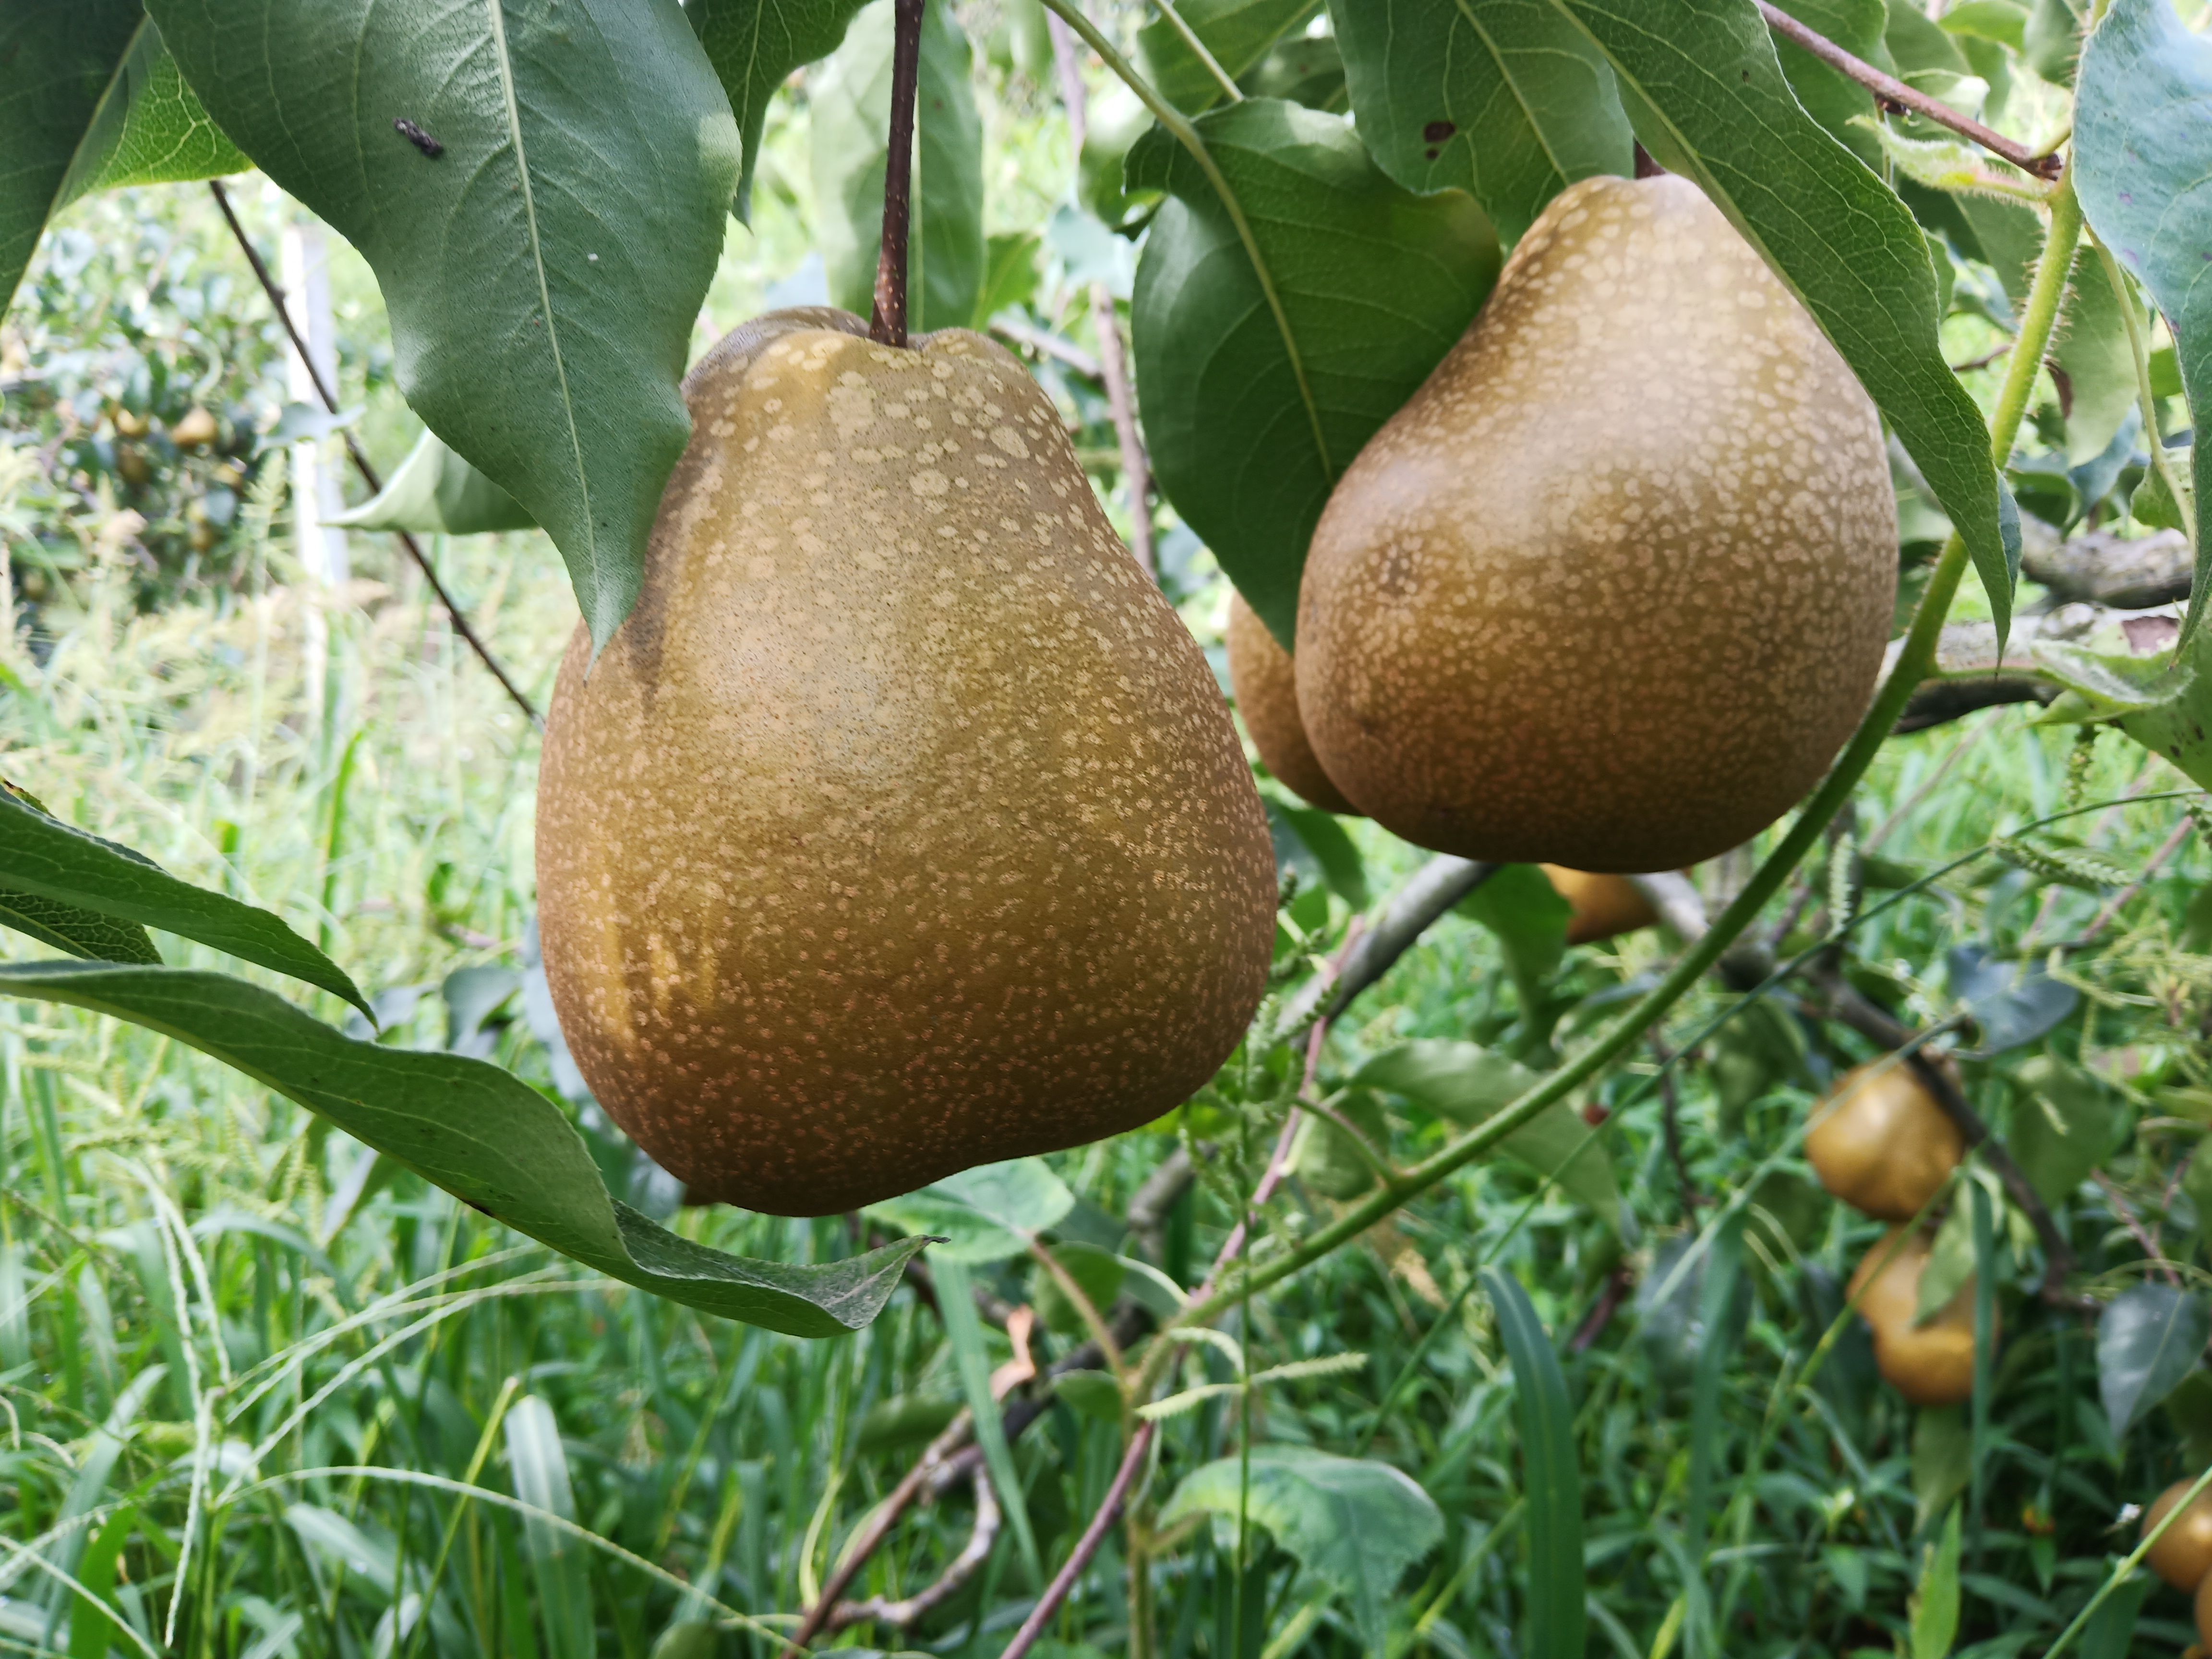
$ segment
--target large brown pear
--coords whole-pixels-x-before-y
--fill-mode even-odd
[[[1306,738],[1297,702],[1294,662],[1240,594],[1232,592],[1225,634],[1226,654],[1236,703],[1260,757],[1277,779],[1310,805],[1334,813],[1357,814],[1358,809],[1324,773]]]
[[[1964,1136],[1908,1062],[1894,1055],[1856,1068],[1840,1079],[1819,1105],[1803,1145],[1807,1158],[1826,1191],[1870,1216],[1898,1223],[1913,1220],[1945,1183],[1966,1152]]]
[[[1893,497],[1875,410],[1808,313],[1692,182],[1587,179],[1559,196],[1522,240],[1472,328],[1345,473],[1317,526],[1303,577],[1295,655],[1304,728],[1326,774],[1378,822],[1413,842],[1465,857],[1624,873],[1682,867],[1738,846],[1785,811],[1823,773],[1868,705],[1889,629],[1898,561]]]
[[[594,664],[580,627],[562,664],[548,723],[538,799],[538,866],[544,963],[564,1034],[600,1103],[698,1196],[789,1215],[838,1212],[986,1162],[1057,1149],[1142,1124],[1201,1086],[1240,1039],[1263,991],[1273,939],[1274,869],[1265,818],[1225,707],[1198,647],[1103,519],[1051,404],[1010,355],[975,333],[948,330],[900,350],[871,343],[856,318],[811,309],[774,313],[732,332],[686,379],[695,432],[660,505],[638,606]]]
[[[1884,1379],[1917,1406],[1942,1406],[1960,1403],[1971,1398],[1975,1357],[1974,1281],[1971,1279],[1924,1323],[1917,1322],[1920,1278],[1931,1256],[1927,1236],[1915,1232],[1893,1256],[1887,1255],[1901,1229],[1893,1228],[1863,1257],[1847,1287],[1847,1296],[1856,1298],[1858,1311],[1871,1327],[1876,1365]]]

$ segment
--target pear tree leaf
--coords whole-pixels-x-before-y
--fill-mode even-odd
[[[1370,1058],[1349,1079],[1352,1085],[1394,1094],[1463,1128],[1478,1124],[1514,1101],[1540,1079],[1536,1073],[1468,1041],[1417,1038]],[[1498,1148],[1544,1176],[1556,1176],[1563,1191],[1617,1224],[1620,1212],[1619,1188],[1609,1151],[1595,1134],[1566,1102],[1557,1102],[1500,1139]]]
[[[1957,1632],[1960,1610],[1961,1515],[1954,1503],[1947,1516],[1941,1537],[1925,1547],[1922,1574],[1911,1603],[1910,1659],[1948,1659]]]
[[[1530,1555],[1527,1596],[1529,1659],[1580,1659],[1585,1650],[1587,1623],[1582,1490],[1573,1423],[1574,1411],[1552,1341],[1517,1279],[1494,1266],[1480,1271],[1511,1364],[1522,1459]]]
[[[738,1257],[683,1238],[611,1196],[580,1136],[554,1103],[496,1066],[455,1054],[391,1048],[343,1036],[268,991],[225,975],[193,969],[69,962],[0,963],[0,995],[71,1005],[158,1030],[252,1077],[489,1216],[608,1276],[717,1316],[805,1337],[837,1335],[865,1326],[877,1315],[924,1240],[911,1239],[842,1261],[798,1267]]]
[[[335,526],[376,531],[463,534],[535,528],[535,522],[513,497],[446,446],[428,428],[375,496],[328,521]]]
[[[143,927],[40,896],[0,886],[0,925],[80,958],[142,963],[159,963],[161,958]]]
[[[2034,660],[2066,690],[2040,717],[2047,723],[2109,721],[2202,787],[2212,787],[2212,648],[2203,629],[2178,650],[2135,654],[2124,633],[2101,629],[2081,641],[2037,642]],[[2138,626],[2163,619],[2129,619]]]
[[[1782,69],[1800,103],[1826,130],[1869,166],[1880,169],[1882,151],[1876,133],[1860,123],[1874,118],[1877,110],[1871,92],[1778,33],[1774,40]],[[1853,55],[1880,68],[1889,68],[1889,56],[1883,39],[1888,15],[1884,0],[1790,0],[1780,9]]]
[[[2038,1194],[2051,1206],[2062,1203],[2118,1146],[2129,1127],[2126,1109],[2093,1073],[2057,1054],[2037,1055],[2021,1066],[2015,1076],[2018,1090],[2005,1145]]]
[[[1406,1571],[1431,1553],[1443,1539],[1443,1518],[1434,1500],[1407,1474],[1387,1463],[1336,1455],[1305,1447],[1267,1444],[1251,1449],[1248,1492],[1240,1459],[1231,1456],[1202,1465],[1184,1479],[1160,1516],[1163,1527],[1194,1515],[1248,1516],[1309,1572],[1350,1602],[1364,1652],[1382,1653],[1393,1597]]]
[[[8,890],[47,903],[75,908],[112,921],[173,933],[333,993],[368,1015],[371,1006],[349,976],[318,949],[271,914],[214,891],[179,880],[137,852],[74,828],[22,799],[13,790],[0,788],[0,861]],[[134,955],[120,961],[159,961],[158,955]]]
[[[983,222],[982,130],[970,72],[971,47],[950,6],[940,3],[925,9],[921,34],[908,255],[909,319],[915,332],[965,326],[972,320],[986,274],[987,246]],[[892,0],[874,0],[856,15],[842,45],[813,79],[811,100],[817,236],[833,303],[863,318],[870,313],[879,252],[890,92],[893,21]]]
[[[1564,958],[1573,908],[1537,865],[1516,865],[1502,866],[1455,908],[1488,929],[1498,939],[1516,984],[1531,1002]]]
[[[1275,847],[1278,869],[1297,868],[1304,881],[1322,883],[1338,893],[1356,911],[1365,911],[1371,899],[1363,856],[1338,817],[1324,810],[1299,805],[1270,788],[1261,793]]]
[[[2166,1398],[2201,1359],[2212,1333],[2212,1310],[2203,1297],[2162,1280],[2148,1279],[2130,1287],[2106,1306],[2098,1327],[2097,1353],[2100,1393],[2116,1441]]]
[[[2191,472],[2201,501],[2212,472],[2204,419],[2212,408],[2212,268],[2204,259],[2206,216],[2212,211],[2212,43],[2183,27],[2167,0],[2116,0],[2081,50],[2076,76],[2072,173],[2085,218],[2122,265],[2141,282],[2166,318],[2195,427]],[[2194,638],[2212,588],[2212,561],[2200,526],[2194,581],[2184,623],[2184,638]]]
[[[240,170],[251,164],[221,133],[185,86],[139,0],[70,0],[69,3],[15,5],[0,13],[0,311],[5,310],[49,221],[65,206],[88,191],[114,185],[205,178]]]
[[[1952,994],[1965,1002],[1979,1030],[1983,1052],[1999,1053],[2037,1040],[2064,1021],[2080,1003],[2080,994],[2071,986],[2051,977],[2039,963],[2004,959],[1976,943],[1954,947],[1946,956],[1948,983]]]
[[[666,480],[690,433],[679,383],[737,185],[741,149],[728,100],[680,7],[613,0],[522,0],[460,9],[430,0],[339,0],[305,6],[278,0],[155,0],[150,9],[185,77],[213,117],[261,169],[352,241],[375,272],[390,318],[399,388],[425,423],[544,526],[562,553],[596,647],[627,617],[641,586],[643,552]]]
[[[919,1235],[944,1237],[936,1258],[969,1264],[1002,1260],[1027,1251],[1029,1237],[1060,1222],[1075,1206],[1074,1194],[1042,1158],[1026,1158],[967,1170],[911,1193],[867,1206],[863,1212]]]
[[[1806,305],[1899,437],[1964,541],[1989,596],[2000,640],[2007,634],[2019,561],[2018,526],[2001,489],[1980,411],[1949,368],[1938,343],[1938,286],[1926,239],[1899,198],[1799,105],[1783,75],[1770,33],[1751,0],[1550,0],[1582,27],[1609,62],[1639,136],[1661,164],[1694,179]]]
[[[750,197],[769,103],[793,70],[836,52],[865,0],[688,0],[684,12],[727,94],[743,143],[743,166],[732,210],[741,222],[750,223]]]
[[[1258,66],[1280,39],[1318,9],[1316,0],[1179,0],[1177,13],[1231,80],[1239,80]],[[1136,42],[1140,69],[1168,103],[1191,115],[1211,108],[1226,96],[1218,80],[1164,15],[1155,15],[1137,30]]]
[[[1330,0],[1331,15],[1361,137],[1384,172],[1405,188],[1423,193],[1455,186],[1472,194],[1508,242],[1517,239],[1554,195],[1579,179],[1602,173],[1628,176],[1632,169],[1632,136],[1608,64],[1583,32],[1544,0]]]
[[[1399,409],[1460,337],[1495,280],[1500,259],[1495,233],[1471,198],[1456,191],[1417,197],[1388,179],[1344,118],[1284,100],[1249,99],[1196,118],[1200,136],[1239,202],[1262,265],[1256,267],[1225,206],[1192,157],[1158,127],[1132,146],[1126,176],[1129,188],[1168,190],[1139,264],[1132,306],[1136,385],[1159,484],[1279,642],[1291,646],[1307,544],[1332,488],[1364,444]]]

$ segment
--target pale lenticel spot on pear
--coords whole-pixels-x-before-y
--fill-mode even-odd
[[[686,380],[696,431],[660,506],[639,606],[593,665],[580,629],[563,662],[549,721],[538,801],[538,866],[547,976],[570,1048],[599,1100],[629,1133],[701,1196],[787,1215],[843,1212],[979,1164],[1066,1147],[1143,1124],[1203,1085],[1241,1038],[1264,988],[1274,933],[1274,869],[1265,818],[1223,701],[1196,644],[1105,520],[1051,404],[1012,356],[977,334],[952,330],[888,348],[843,313],[777,312],[733,331]]]
[[[1631,872],[1684,867],[1739,845],[1785,812],[1826,770],[1870,701],[1889,628],[1898,566],[1894,505],[1875,409],[1812,319],[1692,183],[1589,178],[1559,195],[1517,246],[1485,309],[1412,400],[1370,441],[1334,490],[1314,536],[1303,580],[1294,659],[1304,727],[1325,773],[1383,826],[1422,846],[1480,860],[1554,862],[1584,871]]]

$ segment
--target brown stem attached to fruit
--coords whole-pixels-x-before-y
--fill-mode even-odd
[[[1768,0],[1757,0],[1758,9],[1771,29],[1873,93],[1879,103],[1917,113],[1966,137],[2031,174],[2048,179],[2057,178],[2063,162],[2057,155],[2040,155],[1945,105],[1859,58],[1814,31]]]
[[[895,0],[895,38],[881,242],[869,335],[877,343],[902,349],[908,345],[908,250],[911,218],[912,156],[919,69],[920,40],[925,0]]]
[[[325,409],[334,415],[338,410],[337,390],[325,380],[294,320],[284,294],[238,218],[220,179],[210,179],[208,185],[223,217],[276,313]],[[543,717],[472,627],[467,617],[444,586],[435,569],[415,538],[404,530],[393,532],[423,576],[460,637],[478,657],[532,725],[543,730]],[[352,465],[373,495],[382,489],[382,479],[349,430],[340,433]]]

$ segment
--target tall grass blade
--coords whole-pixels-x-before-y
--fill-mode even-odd
[[[1530,1551],[1530,1573],[1525,1597],[1528,1625],[1526,1650],[1530,1659],[1582,1659],[1587,1632],[1581,1480],[1573,1426],[1573,1409],[1553,1344],[1519,1282],[1501,1269],[1486,1267],[1481,1273],[1512,1366],[1521,1430]]]
[[[566,1533],[532,1514],[524,1516],[522,1549],[533,1577],[548,1659],[594,1659],[596,1650],[588,1570],[584,1554]],[[507,1414],[505,1437],[516,1498],[533,1509],[574,1522],[574,1504],[568,1463],[555,1416],[544,1398],[532,1395],[517,1401]]]
[[[987,1469],[1028,1569],[1037,1584],[1046,1582],[1040,1553],[996,1401],[990,1395],[988,1361],[973,1298],[971,1280],[965,1264],[951,1259],[933,1259],[939,1308],[963,1390],[975,1421],[976,1439],[983,1449]]]

